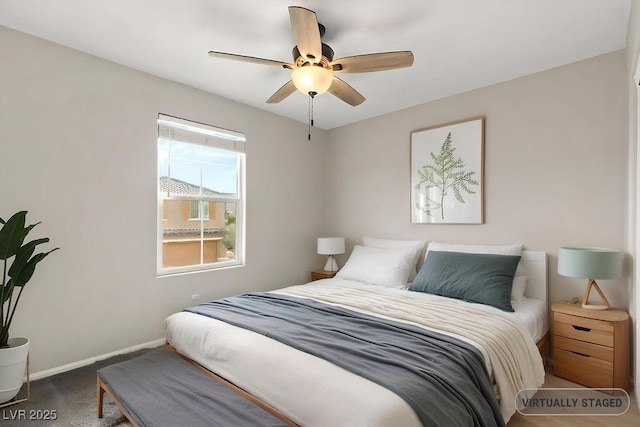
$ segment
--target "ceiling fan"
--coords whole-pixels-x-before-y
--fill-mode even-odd
[[[266,103],[279,103],[297,90],[312,98],[327,91],[352,106],[357,106],[366,100],[358,91],[335,75],[339,73],[360,73],[387,70],[412,66],[414,58],[411,51],[399,51],[368,54],[346,57],[334,60],[334,50],[320,40],[325,32],[325,27],[317,22],[316,13],[306,8],[295,6],[289,6],[289,12],[291,24],[296,45],[293,49],[293,63],[214,51],[209,52],[209,56],[253,63],[281,67],[291,71],[291,79],[279,89],[268,99]]]

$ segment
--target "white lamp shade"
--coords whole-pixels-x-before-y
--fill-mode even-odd
[[[343,254],[345,251],[345,239],[341,237],[327,237],[323,238],[317,238],[317,253],[321,255],[328,255]]]
[[[559,249],[558,264],[558,274],[570,277],[589,279],[604,280],[615,279],[621,277],[622,273],[622,257],[620,252],[614,249],[587,247],[580,248],[576,247],[563,247]]]
[[[310,92],[314,92],[319,95],[327,91],[333,82],[333,73],[329,70],[320,66],[312,65],[307,65],[293,70],[291,76],[295,87],[301,92],[307,96]]]

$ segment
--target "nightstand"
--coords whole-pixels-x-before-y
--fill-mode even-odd
[[[592,310],[583,308],[580,304],[554,303],[551,308],[553,312],[553,370],[555,375],[589,387],[600,388],[622,388],[629,391],[629,317],[627,313],[618,309],[602,310]]]
[[[315,270],[311,271],[311,281],[319,280],[323,279],[332,278],[336,275],[337,271],[328,271],[324,270],[320,269],[322,270]]]

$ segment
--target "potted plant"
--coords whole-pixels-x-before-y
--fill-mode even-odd
[[[15,397],[22,386],[28,351],[29,340],[25,338],[9,338],[9,331],[16,309],[25,286],[33,276],[36,265],[57,248],[41,253],[34,254],[36,246],[49,242],[49,238],[40,238],[24,243],[29,232],[39,223],[25,226],[27,211],[22,211],[15,214],[6,221],[0,218],[1,227],[0,232],[0,268],[2,268],[2,281],[0,287],[0,404],[7,402]]]

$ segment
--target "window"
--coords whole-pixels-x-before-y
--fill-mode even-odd
[[[190,220],[197,220],[201,219],[205,220],[209,220],[209,202],[197,201],[190,201]]]
[[[244,190],[245,138],[243,134],[164,115],[158,116],[158,275],[212,269],[243,264],[244,252]]]

